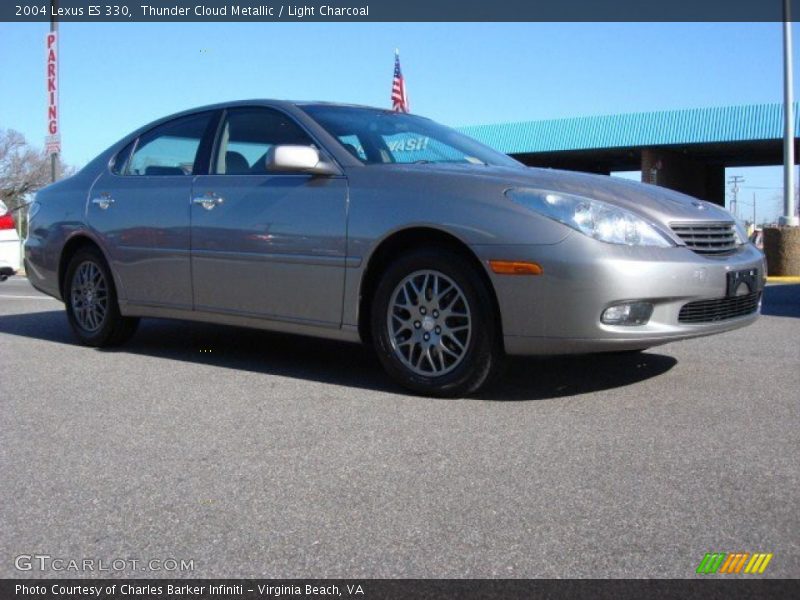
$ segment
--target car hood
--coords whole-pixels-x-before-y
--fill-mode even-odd
[[[573,194],[606,202],[631,211],[649,220],[668,225],[672,222],[733,222],[733,218],[727,210],[712,203],[695,198],[667,188],[608,176],[539,168],[518,168],[457,164],[413,164],[392,166],[400,171],[431,176],[435,174],[459,179],[476,177],[487,183],[491,181],[504,190],[511,188],[529,188]]]

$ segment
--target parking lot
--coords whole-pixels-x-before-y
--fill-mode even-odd
[[[22,277],[0,284],[0,577],[89,576],[109,573],[16,570],[17,555],[43,554],[66,559],[193,560],[193,571],[164,573],[126,567],[117,574],[141,577],[691,577],[706,552],[774,552],[765,577],[800,577],[800,403],[800,284],[767,287],[763,318],[752,327],[722,335],[663,346],[638,355],[513,360],[502,378],[478,397],[453,401],[409,396],[390,382],[368,350],[354,345],[201,324],[146,319],[130,345],[110,352],[75,346],[61,304],[34,291]]]

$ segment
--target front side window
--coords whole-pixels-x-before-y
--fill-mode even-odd
[[[221,133],[216,156],[214,172],[218,174],[237,175],[266,174],[266,159],[269,149],[276,145],[313,145],[311,138],[288,116],[276,110],[265,108],[242,108],[228,110]]]
[[[198,151],[212,115],[210,112],[177,119],[161,125],[141,136],[125,171],[125,175],[150,176],[186,176],[195,174],[197,168]]]

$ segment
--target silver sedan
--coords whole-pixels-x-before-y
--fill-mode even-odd
[[[81,343],[101,347],[123,343],[134,333],[139,317],[181,318],[371,343],[389,374],[407,388],[426,395],[455,396],[473,393],[490,377],[505,354],[553,354],[639,350],[671,341],[722,332],[752,323],[758,316],[765,272],[764,257],[725,209],[666,189],[599,176],[529,168],[450,129],[422,117],[357,106],[258,100],[203,107],[168,117],[137,130],[103,152],[76,175],[41,190],[29,212],[29,235],[25,244],[25,269],[34,287],[64,301],[71,326]]]

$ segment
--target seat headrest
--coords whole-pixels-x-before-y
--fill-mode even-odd
[[[235,175],[250,174],[250,165],[243,155],[234,151],[227,151],[225,155],[225,173],[231,175]]]

